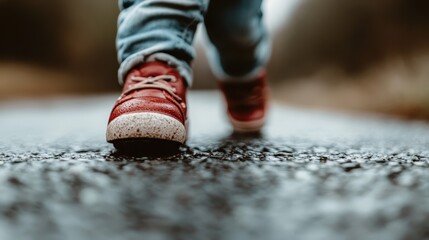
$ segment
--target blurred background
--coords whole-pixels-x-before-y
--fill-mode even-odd
[[[274,50],[269,68],[274,98],[278,101],[293,105],[317,108],[327,108],[377,112],[408,118],[429,119],[429,0],[266,0],[265,7],[266,23],[273,38]],[[118,14],[117,1],[95,0],[88,1],[80,0],[39,0],[35,1],[21,0],[0,0],[0,25],[2,32],[0,39],[0,101],[14,99],[55,96],[111,93],[120,91],[116,78],[118,65],[115,48],[116,20]],[[215,84],[205,57],[203,36],[201,27],[196,42],[198,54],[195,64],[195,89],[213,88]]]

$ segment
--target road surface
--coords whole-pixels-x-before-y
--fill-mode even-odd
[[[101,239],[187,239],[271,239],[275,240],[294,239],[429,239],[429,125],[421,122],[405,122],[376,116],[317,111],[274,105],[269,124],[262,135],[249,137],[231,135],[223,113],[219,96],[212,92],[194,92],[190,98],[190,139],[177,155],[167,157],[145,156],[132,157],[117,152],[104,141],[104,132],[109,112],[116,96],[51,99],[0,103],[0,240]]]

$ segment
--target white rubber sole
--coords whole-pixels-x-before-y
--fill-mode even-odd
[[[179,121],[172,117],[157,113],[146,112],[142,113],[133,113],[121,115],[108,124],[106,136],[107,142],[113,142],[117,140],[140,139],[151,139],[172,141],[180,143],[185,143],[187,135],[186,127]]]
[[[264,118],[252,121],[245,121],[247,122],[239,121],[235,120],[229,116],[229,119],[233,127],[235,132],[244,133],[251,133],[260,131],[264,125],[266,119]]]

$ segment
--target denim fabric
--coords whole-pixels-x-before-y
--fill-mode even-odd
[[[195,56],[195,50],[192,45],[196,30],[199,23],[204,22],[209,42],[208,47],[211,65],[215,73],[222,79],[233,78],[241,78],[254,74],[264,67],[268,59],[270,51],[270,45],[262,19],[261,0],[119,0],[121,12],[118,21],[117,47],[118,53],[118,58],[121,64],[119,71],[119,79],[121,83],[130,70],[140,64],[152,61],[162,61],[178,69],[190,86],[192,82],[192,75],[191,64]]]

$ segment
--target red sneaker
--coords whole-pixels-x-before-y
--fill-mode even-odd
[[[185,143],[187,136],[187,128],[186,83],[175,69],[165,64],[158,62],[151,62],[145,64],[129,73],[127,77],[124,85],[122,94],[117,101],[111,113],[107,129],[106,137],[108,142],[112,143],[118,148],[127,147],[127,145],[137,143],[144,148],[143,142],[149,144],[154,142],[171,143],[179,145]]]
[[[265,123],[268,106],[268,93],[267,78],[265,72],[263,72],[255,79],[248,81],[220,81],[219,84],[221,90],[226,100],[228,116],[233,127],[236,132],[259,132]]]

